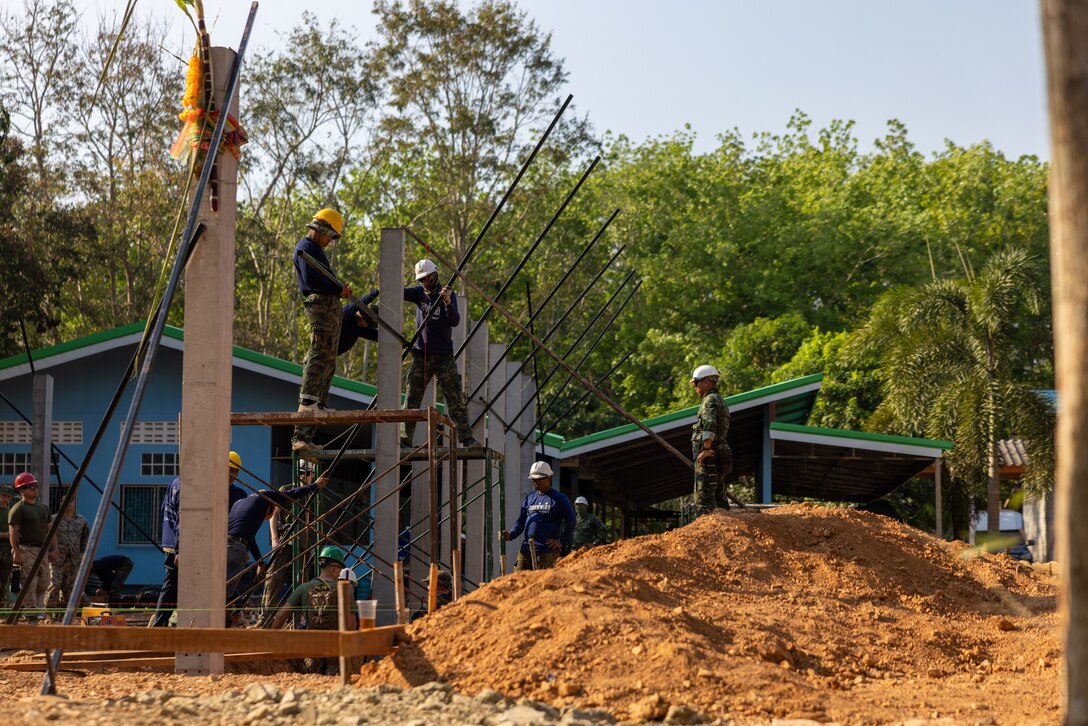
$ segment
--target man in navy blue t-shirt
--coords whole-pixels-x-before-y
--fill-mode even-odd
[[[549,464],[539,461],[531,466],[529,477],[536,489],[524,499],[518,520],[510,531],[500,531],[500,537],[507,541],[524,533],[525,537],[517,558],[514,571],[534,569],[530,545],[536,552],[536,570],[553,567],[562,552],[570,549],[576,522],[576,513],[568,498],[557,489],[551,487],[553,472]]]

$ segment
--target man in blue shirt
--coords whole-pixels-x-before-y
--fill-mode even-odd
[[[265,572],[261,561],[262,555],[256,541],[257,534],[264,522],[271,519],[276,507],[286,510],[290,508],[293,502],[302,499],[311,493],[324,489],[328,481],[328,477],[323,475],[311,484],[284,491],[261,490],[238,501],[232,506],[228,517],[227,538],[227,556],[228,608],[235,613],[245,604],[244,600],[252,584],[247,577],[237,577],[245,570],[250,553],[257,564],[256,579],[260,580]]]
[[[348,285],[340,287],[306,261],[302,254],[307,253],[331,273],[332,269],[323,250],[340,237],[343,229],[343,217],[334,209],[326,208],[319,211],[308,225],[309,231],[296,245],[293,256],[295,271],[310,328],[310,347],[303,363],[303,373],[299,396],[299,412],[310,412],[326,408],[332,378],[335,372],[337,350],[340,334],[342,312],[339,300],[353,295]],[[307,451],[321,448],[311,441],[316,433],[315,426],[295,426],[292,438],[292,448],[296,451]]]
[[[514,571],[534,569],[530,549],[530,541],[536,552],[536,569],[552,568],[562,552],[570,549],[576,522],[576,514],[568,498],[558,490],[551,487],[553,472],[548,462],[537,461],[532,465],[529,476],[536,489],[524,499],[519,517],[512,530],[499,532],[503,540],[514,539],[524,532],[525,537],[517,558]]]
[[[412,349],[412,361],[407,375],[408,381],[406,409],[418,409],[427,385],[433,377],[442,390],[446,405],[446,411],[457,427],[457,436],[462,446],[470,447],[479,445],[472,435],[459,376],[453,354],[452,329],[461,322],[456,296],[448,286],[442,286],[434,263],[424,258],[415,265],[415,275],[419,285],[404,288],[404,300],[416,304],[416,328],[428,321]],[[411,445],[416,423],[406,422],[404,446]]]
[[[178,584],[180,489],[180,478],[175,478],[168,487],[162,502],[162,546],[164,553],[164,575],[155,611],[151,623],[152,627],[168,627],[171,612],[177,601],[178,591]],[[231,451],[229,455],[228,496],[228,508],[232,507],[238,501],[246,497],[245,490],[234,483],[242,466],[242,460],[237,452]]]

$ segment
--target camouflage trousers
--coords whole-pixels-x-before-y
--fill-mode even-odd
[[[270,612],[275,612],[286,600],[288,593],[287,587],[291,574],[292,549],[291,545],[287,545],[273,554],[268,565],[268,574],[265,579],[262,600],[262,616]]]
[[[305,299],[304,306],[310,329],[310,347],[303,363],[303,373],[299,396],[299,404],[316,402],[327,405],[331,383],[336,367],[336,356],[341,324],[341,308],[339,300],[335,295],[313,294]],[[292,441],[311,441],[316,432],[316,426],[296,426]]]
[[[555,566],[560,556],[558,552],[537,552],[537,569],[549,569]],[[533,569],[531,556],[529,552],[524,550],[520,550],[517,557],[514,568],[514,572]]]
[[[732,470],[732,457],[731,452],[728,448],[714,449],[714,455],[701,463],[696,458],[703,448],[701,442],[693,442],[692,447],[695,465],[694,482],[694,502],[697,515],[708,513],[716,508],[729,509],[729,502],[726,496],[726,486],[725,479]],[[715,462],[710,467],[706,467],[706,460]],[[710,468],[711,472],[706,471]]]
[[[10,545],[6,543],[0,544],[0,607],[6,606],[10,591],[13,565],[12,556]]]
[[[80,563],[79,559],[70,555],[62,554],[50,567],[50,580],[46,600],[47,607],[57,608],[66,606],[71,594]]]
[[[39,553],[41,547],[32,547],[28,546],[21,548],[23,552],[23,562],[20,566],[21,572],[21,588],[28,591],[23,603],[23,611],[40,610],[44,607],[46,594],[49,586],[50,574],[50,566],[46,560],[40,566],[34,579],[30,580],[26,577]]]
[[[458,440],[463,442],[472,436],[459,374],[452,354],[424,354],[413,351],[412,360],[407,376],[407,392],[406,409],[418,409],[427,385],[431,379],[435,379],[442,392],[446,406],[446,413],[456,423]],[[415,430],[416,422],[407,422],[405,426],[406,436],[411,441]]]

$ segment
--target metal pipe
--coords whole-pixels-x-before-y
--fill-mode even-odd
[[[476,250],[479,244],[500,212],[548,137],[573,99],[573,95],[569,94],[517,174],[515,178],[504,194],[479,233],[470,246],[446,284],[450,287],[457,278],[457,273],[461,272]],[[405,358],[434,313],[436,306],[430,310],[409,340],[402,357]]]
[[[613,375],[631,356],[633,352],[629,351],[613,366],[604,374],[593,382],[599,387],[602,383]],[[563,420],[588,397],[590,391],[584,391],[573,404],[572,404],[561,414],[556,417],[557,422]],[[546,435],[551,432],[551,428],[539,429],[539,439],[543,449],[543,442]],[[520,439],[523,443],[529,436],[525,436]]]
[[[135,385],[126,420],[125,433],[119,442],[104,489],[103,497],[89,534],[87,547],[75,580],[62,623],[70,626],[82,597],[105,522],[135,421],[144,396],[165,326],[167,314],[183,270],[182,263],[187,259],[189,244],[211,174],[214,160],[222,138],[228,115],[224,112],[219,115],[209,143],[209,150],[197,185],[171,275],[163,294],[157,317],[151,331],[145,359]],[[258,5],[253,1],[224,94],[223,109],[230,108],[237,90],[241,67]],[[54,681],[46,674],[40,693],[47,696],[54,691]],[[62,657],[62,648],[53,651],[52,660],[55,671]]]
[[[598,155],[594,159],[573,188],[564,199],[558,210],[551,217],[545,227],[495,295],[496,300],[501,299],[550,230],[577,193],[585,181],[602,158]],[[490,306],[488,306],[469,332],[454,354],[454,358],[458,358],[480,327],[487,319],[490,313]]]
[[[590,242],[584,249],[548,294],[543,302],[535,313],[530,309],[528,325],[530,329],[536,317],[550,301],[607,229],[618,214],[620,210],[616,209],[594,236]],[[511,341],[474,389],[467,397],[467,400],[473,400],[506,357],[515,344],[522,338],[519,332]]]
[[[575,366],[575,370],[580,370],[582,365],[586,362],[589,356],[618,318],[626,306],[630,301],[641,285],[641,281],[632,288],[628,295],[596,337],[585,353]],[[543,416],[550,408],[550,404],[554,403],[557,397],[565,388],[572,378],[569,374],[564,381],[559,387],[549,404],[540,415]],[[552,373],[556,372],[559,368],[554,368],[544,383],[549,381]],[[532,435],[529,432],[526,436]]]
[[[563,362],[572,354],[593,327],[635,275],[635,271],[631,271],[603,305],[597,311],[584,327],[576,339],[561,356]],[[517,420],[529,405],[539,396],[541,388],[538,388],[522,406],[512,418],[513,422]],[[548,374],[540,385],[545,387],[559,369],[556,365]],[[633,287],[632,291],[637,290],[641,283],[641,280]],[[543,340],[547,341],[552,331],[544,336]],[[535,346],[532,353],[536,352]]]
[[[687,467],[693,469],[694,465],[689,456],[683,454],[631,414],[617,404],[591,382],[572,368],[538,338],[525,328],[516,317],[488,295],[463,272],[459,272],[458,277],[477,295],[488,303],[513,326],[521,331],[535,343],[550,357],[575,376],[579,382],[593,393],[603,402],[630,422],[636,425]],[[408,228],[403,229],[443,265],[450,266],[437,252]]]
[[[546,332],[543,339],[548,340],[574,309],[596,285],[599,280],[615,261],[626,247],[620,247],[576,298],[567,308],[556,322]],[[490,409],[494,399],[500,396],[509,387],[526,365],[524,360],[515,373],[511,375],[499,390],[491,397],[492,401],[484,401],[484,407],[473,421],[472,425],[478,422]],[[633,275],[633,270],[627,277],[605,305],[585,328],[578,340],[580,340],[620,290]],[[524,405],[505,427],[509,429],[525,409]],[[530,356],[534,355],[537,349],[535,347],[530,351]]]

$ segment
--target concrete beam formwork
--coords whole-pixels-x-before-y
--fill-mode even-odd
[[[237,174],[238,162],[230,153],[217,154],[218,211],[212,211],[212,195],[205,195],[200,217],[206,229],[187,266],[184,324],[185,340],[182,379],[181,469],[179,562],[178,587],[178,627],[222,628],[225,622],[226,538],[228,507],[227,467],[230,442]],[[223,653],[178,653],[174,667],[178,673],[199,675],[223,673]],[[216,105],[220,108],[236,52],[216,46],[210,50]],[[239,117],[237,96],[228,112]]]
[[[467,474],[464,483],[466,501],[475,499],[465,509],[466,530],[465,550],[462,555],[464,575],[471,582],[480,583],[489,578],[491,573],[489,567],[485,569],[486,544],[495,536],[485,524],[485,498],[491,494],[487,491],[486,467],[490,466],[488,459],[471,460],[466,463]],[[470,341],[466,349],[465,360],[467,387],[470,392],[481,382],[488,369],[488,326],[485,322]],[[482,417],[473,428],[473,436],[480,442],[486,442],[486,422]],[[478,400],[467,402],[469,421],[476,420],[484,405]]]
[[[492,406],[492,410],[487,416],[487,447],[501,455],[498,460],[488,459],[486,465],[492,469],[490,477],[492,484],[490,499],[491,525],[487,537],[494,538],[497,532],[503,529],[509,529],[513,522],[506,522],[503,505],[505,497],[502,486],[504,461],[506,450],[506,438],[499,418],[504,417],[506,412],[506,393],[497,394],[505,381],[504,377],[497,371],[487,380],[486,395]],[[495,557],[488,565],[492,579],[500,575],[500,567],[498,555],[510,554],[511,549],[507,543],[499,542]],[[489,360],[498,360],[506,351],[506,344],[492,343],[488,345]]]
[[[404,306],[400,292],[404,278],[404,231],[398,228],[381,230],[378,274],[383,289],[389,291],[380,297],[380,314],[396,331],[403,328]],[[401,406],[402,354],[401,343],[390,333],[379,327],[377,409],[395,409]],[[399,423],[380,423],[375,426],[375,460],[376,474],[386,473],[375,480],[372,490],[373,502],[399,486]],[[400,529],[398,496],[391,496],[374,507],[373,552],[388,562],[394,562],[397,554],[397,540]],[[374,579],[373,595],[379,602],[378,623],[382,625],[392,624],[395,620],[393,583],[388,579],[377,575]]]

